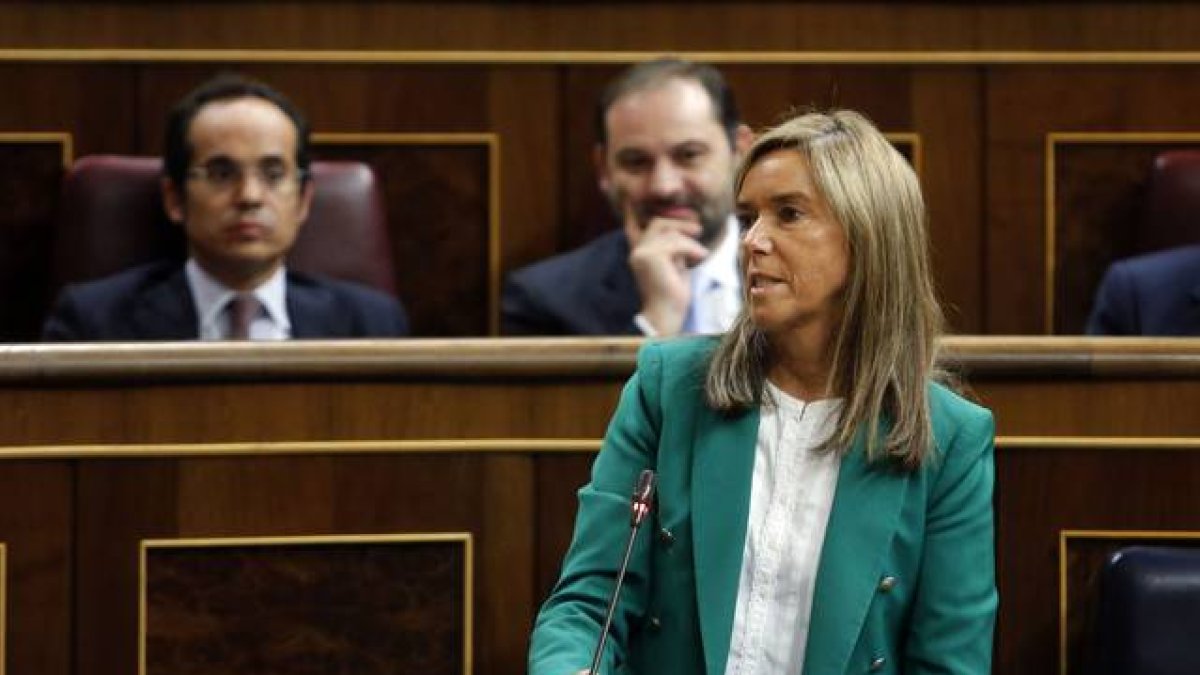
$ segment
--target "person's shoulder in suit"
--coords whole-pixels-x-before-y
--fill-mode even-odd
[[[316,313],[319,326],[313,335],[294,337],[333,338],[350,337],[365,338],[404,337],[411,333],[407,312],[401,302],[394,296],[358,283],[321,276],[289,271],[287,276],[290,313]],[[291,317],[293,326],[313,317]]]
[[[1189,335],[1200,330],[1200,246],[1188,246],[1136,256],[1115,262],[1106,271],[1096,293],[1086,332],[1091,335]]]
[[[599,315],[615,308],[594,306],[600,299],[605,284],[610,284],[615,273],[633,277],[628,268],[629,245],[623,231],[613,230],[575,249],[526,266],[509,274],[503,288],[501,315],[502,333],[512,335],[605,334]],[[617,332],[626,333],[632,330],[632,315],[637,311],[634,307],[629,313],[629,328]]]
[[[156,288],[182,273],[182,266],[178,262],[159,261],[130,268],[99,279],[66,285],[60,292],[43,325],[41,338],[46,341],[95,341],[137,339],[128,329],[128,320],[136,304],[149,289]]]

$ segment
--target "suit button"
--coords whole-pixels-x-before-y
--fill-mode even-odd
[[[675,537],[672,532],[665,528],[660,528],[658,534],[660,542],[665,546],[669,548],[675,543]]]
[[[647,623],[649,629],[656,632],[661,630],[661,621],[659,617],[655,616],[649,616]]]
[[[878,590],[885,593],[890,592],[895,586],[897,582],[896,578],[893,576],[885,576],[879,581]]]
[[[882,670],[886,662],[886,659],[882,657],[875,657],[870,663],[869,670],[872,672],[876,672]]]

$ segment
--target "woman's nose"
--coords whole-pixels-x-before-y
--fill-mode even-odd
[[[761,219],[756,219],[745,232],[742,237],[742,242],[747,251],[757,253],[766,253],[770,251],[770,239],[766,234],[762,226]]]

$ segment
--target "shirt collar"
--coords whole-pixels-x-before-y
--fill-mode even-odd
[[[739,289],[741,284],[741,276],[738,269],[737,256],[739,237],[739,228],[736,216],[730,215],[726,221],[724,234],[716,249],[706,258],[692,270],[697,281],[708,282],[695,287],[706,287],[715,283],[724,288]]]
[[[236,292],[223,284],[203,269],[193,258],[189,258],[185,265],[185,273],[195,304],[198,323],[202,335],[212,332],[205,329],[216,325],[229,300]],[[285,334],[290,334],[291,327],[286,308],[286,269],[281,265],[272,276],[253,290],[252,294],[260,302],[271,321]]]

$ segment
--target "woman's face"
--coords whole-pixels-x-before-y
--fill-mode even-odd
[[[767,154],[753,165],[747,173],[737,198],[736,212],[742,227],[742,246],[744,270],[750,316],[758,328],[771,335],[790,330],[823,331],[825,336],[831,336],[842,316],[843,296],[850,268],[848,244],[843,227],[834,217],[826,200],[814,184],[807,159],[798,150],[782,149]]]

